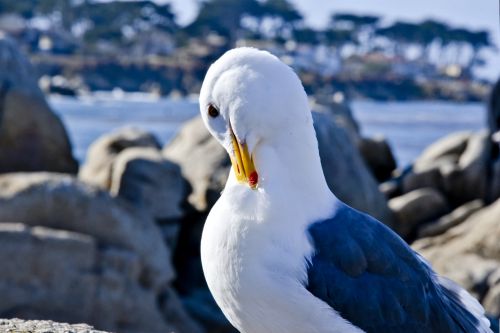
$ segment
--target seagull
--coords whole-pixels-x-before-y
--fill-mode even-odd
[[[232,325],[243,333],[413,333],[486,333],[491,331],[483,308],[474,298],[452,281],[436,274],[425,260],[408,246],[400,237],[379,221],[344,204],[329,190],[322,170],[308,98],[299,79],[292,69],[269,52],[245,47],[229,50],[210,66],[203,83],[199,97],[201,115],[208,130],[229,154],[232,166],[226,186],[207,218],[201,239],[201,253],[204,276],[216,302]]]

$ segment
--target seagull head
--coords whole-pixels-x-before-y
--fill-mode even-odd
[[[263,186],[272,178],[291,170],[301,174],[303,168],[297,167],[304,163],[299,159],[308,158],[307,154],[312,152],[318,160],[317,143],[313,130],[311,113],[309,109],[307,96],[299,79],[292,69],[268,52],[252,48],[244,47],[234,49],[227,52],[211,65],[204,80],[200,94],[200,107],[201,115],[208,130],[227,151],[231,159],[236,183],[255,190]],[[270,159],[278,162],[278,166],[271,167]],[[308,176],[304,174],[291,177]]]

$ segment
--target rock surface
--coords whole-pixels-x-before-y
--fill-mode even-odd
[[[100,187],[109,191],[112,196],[124,199],[137,209],[147,213],[161,226],[163,235],[170,247],[174,248],[177,241],[180,220],[185,214],[183,206],[190,186],[183,177],[179,166],[163,157],[161,153],[158,141],[152,134],[135,128],[122,128],[98,138],[89,149],[85,163],[82,168],[79,177],[83,181]]]
[[[59,323],[51,321],[32,320],[10,319],[0,319],[0,332],[5,333],[105,333],[107,332],[97,330],[92,327],[85,324],[74,324],[72,325],[64,323]]]
[[[0,317],[47,318],[68,322],[85,322],[106,330],[135,333],[146,332],[200,332],[198,326],[187,315],[169,286],[175,275],[170,259],[170,254],[153,219],[120,199],[114,199],[107,193],[79,182],[71,176],[42,173],[0,175],[0,222],[0,246],[0,260],[3,272],[0,278]]]
[[[437,220],[421,226],[418,231],[418,238],[433,236],[438,235],[443,233],[449,229],[463,222],[470,216],[484,207],[483,201],[479,199],[472,201],[467,203],[457,208],[450,213],[441,217]]]
[[[448,157],[452,156],[457,162],[459,157],[463,153],[472,134],[471,132],[465,131],[463,132],[459,132],[453,133],[440,139],[428,146],[418,158],[415,162],[415,168],[418,169],[422,168],[427,169],[429,164],[433,164],[437,161],[444,157]]]
[[[34,70],[25,56],[21,54],[14,43],[8,38],[0,36],[0,173],[16,171],[48,171],[68,173],[77,173],[78,165],[72,154],[69,139],[60,119],[52,112],[37,84],[35,79]]]
[[[498,199],[495,203],[473,214],[462,223],[450,229],[443,234],[433,237],[419,239],[412,246],[427,259],[431,262],[437,272],[451,278],[473,292],[483,304],[487,312],[496,317],[500,317],[500,309],[497,304],[500,281],[500,248],[498,240],[500,235],[500,201]]]
[[[345,130],[334,122],[329,114],[322,112],[313,112],[314,127],[315,127],[321,161],[326,180],[333,193],[340,199],[355,208],[368,213],[390,226],[392,225],[392,215],[388,208],[386,200],[383,194],[379,191],[377,182],[368,170],[357,148]]]
[[[140,206],[150,212],[155,219],[164,221],[178,219],[183,215],[183,211],[180,206],[186,195],[186,185],[179,166],[163,158],[159,150],[152,148],[147,148],[133,147],[125,150],[117,156],[111,169],[111,182],[109,190],[111,194],[125,199],[137,206]]]
[[[227,153],[206,129],[200,116],[198,116],[187,122],[181,129],[176,137],[167,145],[163,148],[163,155],[168,159],[180,165],[183,175],[191,185],[192,191],[188,199],[189,203],[197,210],[203,212],[208,211],[218,199],[227,179],[230,166],[230,161]]]
[[[417,226],[422,223],[430,221],[442,215],[448,211],[448,205],[445,198],[437,191],[431,188],[425,188],[421,189],[418,189],[398,197],[394,198],[389,201],[389,206],[394,213],[396,221],[397,221],[394,228],[402,237],[406,237],[410,236]]]
[[[98,186],[104,189],[110,189],[112,177],[111,173],[112,169],[112,165],[119,153],[128,148],[133,147],[138,147],[159,148],[160,145],[157,139],[151,134],[142,130],[128,127],[129,128],[123,128],[102,136],[92,143],[88,149],[85,161],[80,170],[78,177],[85,182]]]
[[[361,155],[377,181],[381,182],[390,178],[392,173],[397,167],[396,161],[388,142],[384,137],[367,138],[362,138],[358,145]]]

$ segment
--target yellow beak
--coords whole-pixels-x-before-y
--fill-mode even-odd
[[[230,130],[231,140],[234,152],[234,156],[230,156],[232,164],[237,180],[242,183],[247,183],[252,189],[256,189],[258,184],[258,174],[255,167],[252,156],[249,153],[248,149],[247,144],[240,144],[236,138],[231,127]]]

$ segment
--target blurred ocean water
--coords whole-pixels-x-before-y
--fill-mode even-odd
[[[486,106],[481,103],[463,103],[436,101],[412,102],[361,102],[355,102],[351,104],[354,116],[359,122],[362,134],[369,137],[381,134],[387,138],[393,150],[399,167],[404,167],[411,163],[426,147],[440,138],[454,132],[461,131],[476,131],[486,127]]]
[[[73,145],[74,153],[79,161],[83,162],[88,146],[101,135],[124,126],[138,127],[152,132],[164,143],[170,141],[183,123],[198,113],[197,99],[174,100],[165,98],[154,99],[138,94],[129,94],[117,97],[109,94],[98,94],[87,98],[50,97],[49,102],[53,108],[61,117],[69,133]],[[352,103],[353,112],[361,127],[362,134],[366,136],[383,135],[389,140],[397,159],[399,166],[405,166],[421,153],[424,148],[441,137],[456,131],[469,130],[478,130],[485,127],[486,111],[485,106],[479,103],[425,102],[383,102],[360,101]]]

